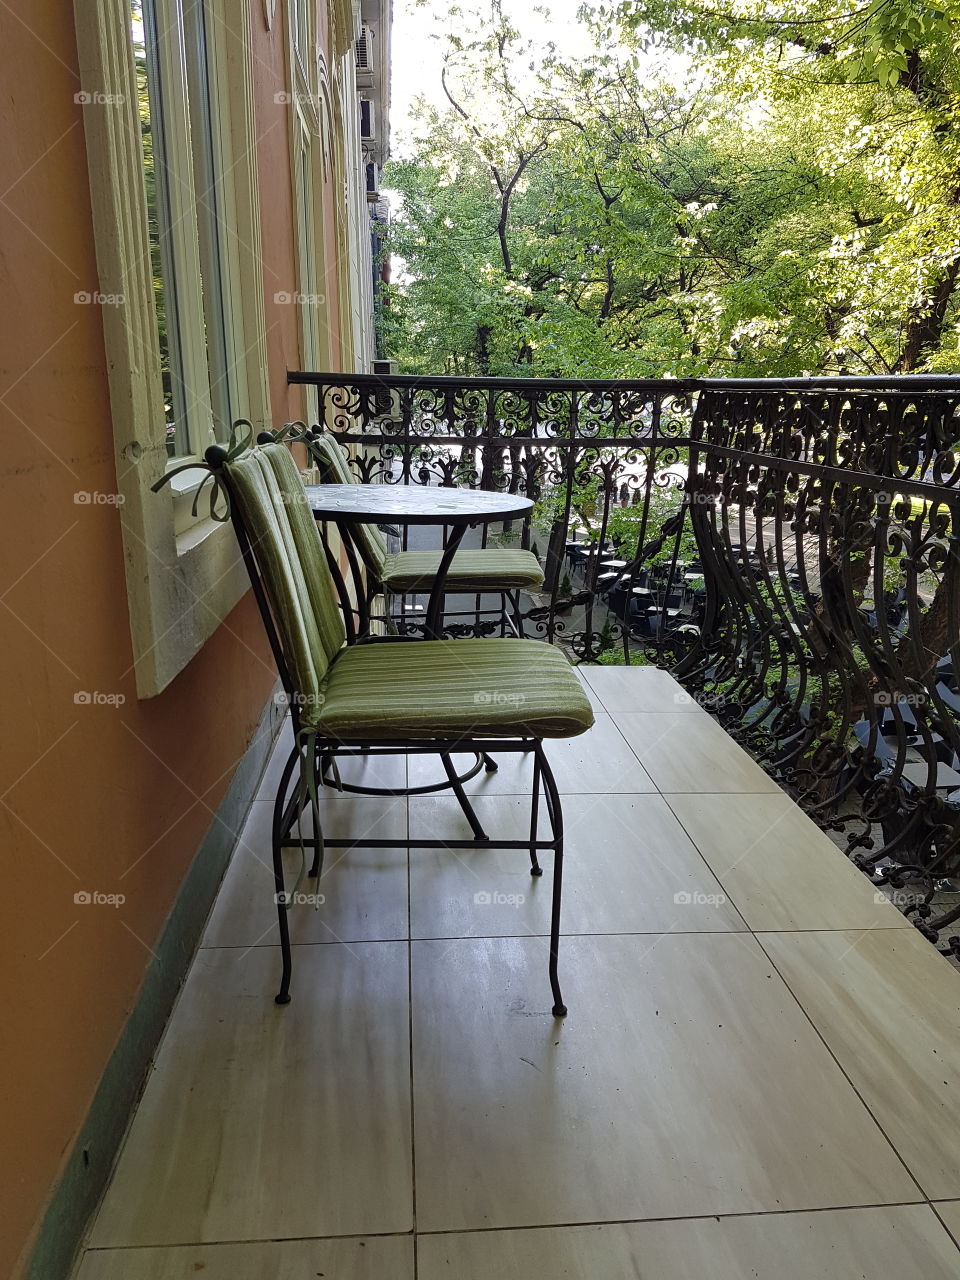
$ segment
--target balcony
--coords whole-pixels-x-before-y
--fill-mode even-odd
[[[651,663],[672,672],[691,693],[945,954],[957,955],[960,939],[949,928],[960,916],[955,883],[960,867],[960,582],[955,513],[960,494],[960,390],[954,377],[628,382],[292,375],[290,379],[317,387],[321,425],[357,449],[357,478],[388,483],[464,485],[520,491],[538,501],[533,521],[500,537],[538,551],[545,566],[547,595],[529,603],[527,630],[564,647],[575,662]],[[406,613],[399,624],[417,630]]]
[[[765,1276],[857,1273],[892,1280],[955,1276],[958,1253],[943,1227],[960,1229],[956,1068],[945,1061],[960,987],[948,964],[693,699],[661,670],[582,668],[599,715],[586,737],[550,747],[571,834],[561,962],[570,1015],[553,1020],[546,974],[549,882],[530,879],[524,854],[351,851],[324,871],[321,907],[294,906],[294,1002],[279,1010],[271,1001],[279,966],[269,849],[270,801],[289,743],[281,742],[261,785],[91,1236],[79,1280],[204,1274],[214,1279],[269,1275],[435,1277],[626,1276],[641,1258],[653,1275]],[[330,797],[321,815],[328,831],[470,836],[455,799]],[[481,819],[496,834],[523,834],[529,781],[508,765],[470,784]],[[376,784],[403,785],[407,766],[381,764]]]
[[[280,741],[262,780],[80,1265],[78,1280],[204,1275],[221,1280],[267,1275],[528,1280],[532,1276],[868,1276],[873,1280],[938,1280],[957,1275],[960,1205],[956,955],[957,749],[956,411],[955,381],[610,384],[294,375],[319,386],[323,425],[354,445],[358,477],[373,482],[516,487],[538,502],[530,523],[490,534],[540,551],[548,590],[525,601],[526,629],[568,650],[595,705],[598,723],[583,737],[548,746],[569,829],[561,962],[569,1017],[554,1021],[546,973],[550,878],[531,880],[525,855],[498,851],[350,851],[329,859],[312,903],[290,909],[296,960],[292,1005],[272,1003],[279,965],[270,856],[270,804],[290,742]],[[320,817],[328,834],[470,839],[459,805],[448,796],[355,797],[327,791]],[[467,784],[490,834],[525,838],[529,763],[521,758]],[[436,761],[411,759],[344,764],[344,779],[393,789],[435,780]],[[458,627],[488,632],[485,601],[468,598]],[[417,631],[416,600],[399,599],[392,625]]]

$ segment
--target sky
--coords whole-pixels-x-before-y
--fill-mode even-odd
[[[439,0],[432,0],[423,8],[412,0],[394,0],[394,16],[392,38],[391,155],[403,159],[407,154],[408,123],[414,98],[421,95],[437,106],[444,102],[440,81],[443,41],[433,37],[450,29],[449,4]],[[504,8],[524,37],[535,39],[539,43],[554,42],[560,50],[582,51],[584,43],[583,28],[575,19],[582,0],[544,0],[535,6],[530,0],[505,0]]]

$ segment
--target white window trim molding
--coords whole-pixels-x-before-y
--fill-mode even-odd
[[[153,300],[148,228],[133,49],[127,0],[74,0],[81,86],[88,93],[111,95],[94,101],[113,104],[87,108],[84,121],[100,291],[120,296],[122,303],[101,308],[114,440],[132,646],[138,695],[143,699],[158,694],[186,666],[246,592],[249,585],[231,526],[203,519],[177,537],[174,524],[174,500],[168,487],[156,495],[150,488],[168,469],[159,346]],[[251,416],[255,429],[269,420],[255,151],[250,88],[249,2],[233,0],[229,68],[234,144],[240,171],[235,187],[244,285],[244,329],[249,367],[261,373],[251,380]],[[245,104],[243,117],[236,112],[237,102]]]

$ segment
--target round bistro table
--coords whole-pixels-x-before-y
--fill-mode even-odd
[[[325,484],[306,487],[307,500],[317,521],[333,521],[351,542],[351,527],[361,523],[404,525],[442,525],[449,529],[442,555],[430,592],[424,631],[425,639],[440,639],[442,635],[442,610],[446,579],[455,554],[468,528],[527,516],[534,505],[530,498],[488,490],[414,485],[354,484]]]

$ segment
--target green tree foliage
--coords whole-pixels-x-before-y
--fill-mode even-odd
[[[890,0],[860,8],[803,0],[776,6],[776,17],[762,1],[623,0],[591,10],[591,47],[576,64],[524,45],[496,0],[480,13],[460,15],[457,35],[448,38],[444,76],[448,109],[421,108],[413,158],[391,166],[389,181],[403,196],[390,247],[406,264],[406,279],[392,290],[389,342],[408,371],[598,376],[787,375],[824,370],[854,373],[956,368],[959,356],[955,290],[960,259],[960,180],[956,34],[943,7]],[[651,50],[674,49],[673,75],[654,74]]]

